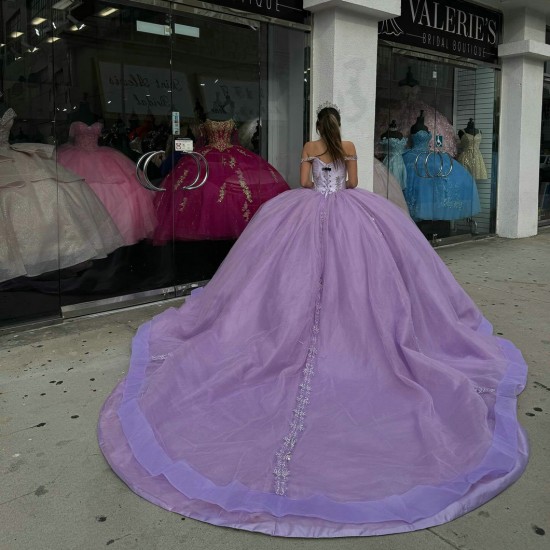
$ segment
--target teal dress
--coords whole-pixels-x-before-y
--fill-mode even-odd
[[[402,156],[408,141],[406,137],[400,138],[391,138],[383,138],[379,143],[382,147],[385,153],[387,153],[383,161],[384,164],[397,180],[403,191],[407,185],[407,172]]]
[[[464,166],[444,152],[439,153],[428,148],[432,133],[422,130],[411,135],[412,148],[405,151],[402,156],[406,168],[407,184],[404,194],[412,218],[416,220],[456,220],[471,217],[480,211],[480,205],[478,191],[473,177]]]

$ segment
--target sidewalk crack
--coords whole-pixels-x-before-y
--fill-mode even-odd
[[[432,529],[434,528],[428,528],[427,530],[431,533],[433,534],[448,545],[455,550],[465,550],[465,546],[462,545],[458,546],[453,542],[444,537]]]

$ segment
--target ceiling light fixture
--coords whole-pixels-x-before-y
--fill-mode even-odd
[[[119,10],[118,9],[118,8],[111,7],[107,7],[99,11],[98,15],[102,17],[105,17],[111,15]]]
[[[74,24],[70,28],[70,30],[74,32],[80,30],[86,26],[85,24],[81,22],[71,15],[70,14],[66,16],[68,20]]]
[[[43,17],[37,16],[31,20],[31,24],[35,26],[39,25],[46,21],[47,20]]]
[[[52,36],[54,37],[48,37],[46,40],[46,42],[51,43],[53,43],[59,40],[60,40],[60,38],[56,36]]]
[[[23,35],[23,32],[19,31],[14,31],[10,33],[10,37],[13,38],[17,38]]]
[[[163,36],[170,36],[170,26],[136,20],[136,31]]]
[[[200,38],[200,28],[186,25],[176,24],[174,26],[175,33],[180,35],[192,37],[196,38]]]
[[[59,10],[63,10],[69,7],[73,4],[73,0],[60,0],[54,4],[52,5],[53,9]]]

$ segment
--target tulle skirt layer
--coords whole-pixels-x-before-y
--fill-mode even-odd
[[[145,238],[151,237],[156,226],[156,215],[153,203],[155,193],[142,187],[135,176],[135,164],[129,159],[117,150],[106,147],[98,147],[92,150],[86,150],[73,145],[64,145],[58,149],[57,157],[60,164],[82,177],[99,198],[115,222],[124,239],[126,245],[131,245]]]
[[[327,196],[306,189],[281,194],[261,207],[210,283],[178,309],[169,309],[141,327],[134,339],[129,373],[104,404],[99,423],[99,445],[114,470],[137,494],[169,510],[211,523],[291,537],[330,537],[380,534],[414,530],[448,521],[484,503],[519,477],[527,461],[527,443],[516,419],[516,396],[524,387],[527,368],[518,350],[506,340],[492,336],[491,327],[416,228],[411,219],[385,199],[363,190],[346,190]]]
[[[52,157],[52,147],[38,144],[17,144],[19,150],[5,148],[0,153],[0,197],[0,282],[20,276],[35,276],[54,270],[75,266],[83,262],[104,257],[125,243],[112,219],[96,195],[80,177],[58,165]]]
[[[290,188],[275,168],[259,156],[241,146],[235,145],[223,151],[210,147],[196,149],[205,156],[209,167],[208,179],[202,187],[190,190],[184,188],[195,181],[197,174],[196,162],[190,156],[184,156],[165,178],[163,184],[166,191],[157,195],[156,202],[159,223],[155,233],[155,241],[160,243],[173,239],[188,240],[234,239],[240,235],[254,214],[263,203]]]

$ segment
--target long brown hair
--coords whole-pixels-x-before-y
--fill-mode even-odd
[[[325,142],[327,148],[327,152],[331,157],[333,163],[345,163],[345,153],[342,144],[340,129],[341,118],[339,113],[334,107],[325,107],[318,112],[316,127],[320,136]]]

